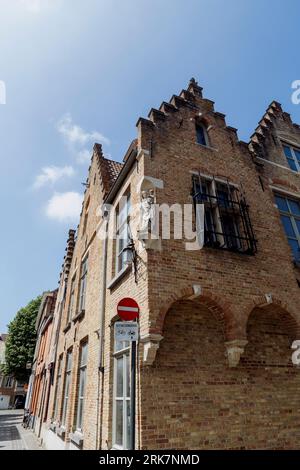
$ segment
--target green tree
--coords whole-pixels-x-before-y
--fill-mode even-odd
[[[28,303],[26,307],[20,309],[17,313],[15,317],[8,326],[8,337],[6,342],[5,355],[6,362],[4,368],[4,372],[8,375],[13,375],[18,380],[27,380],[30,372],[26,368],[26,362],[32,362],[36,343],[36,337],[35,324],[41,300],[41,296],[40,296]]]

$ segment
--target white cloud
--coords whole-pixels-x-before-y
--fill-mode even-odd
[[[48,218],[62,222],[70,222],[74,223],[78,222],[80,214],[82,208],[82,204],[83,196],[77,192],[64,192],[62,193],[56,192],[51,198],[48,202],[46,208],[46,214]]]
[[[60,167],[54,166],[43,167],[40,174],[36,176],[33,186],[34,189],[38,189],[48,184],[55,184],[59,180],[63,179],[65,177],[72,177],[75,173],[73,167],[69,166]]]
[[[86,131],[78,125],[74,123],[71,114],[67,113],[58,121],[57,128],[58,132],[66,139],[69,144],[74,145],[80,145],[82,146],[90,142],[94,142],[96,141],[100,143],[109,144],[109,140],[104,135],[97,131],[93,131],[89,132]]]
[[[82,164],[89,162],[90,162],[91,158],[91,154],[89,150],[85,149],[83,149],[77,153],[76,159],[77,163]]]

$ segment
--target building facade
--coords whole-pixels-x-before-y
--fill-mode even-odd
[[[7,409],[11,408],[14,404],[15,400],[15,391],[16,383],[15,379],[11,376],[7,376],[2,373],[0,368],[0,409]],[[5,365],[5,342],[8,334],[0,334],[0,367]]]
[[[9,334],[1,334],[0,337],[0,409],[24,408],[24,406],[27,390],[27,384],[23,381],[17,380],[11,375],[5,375],[2,371],[1,373],[1,369],[5,364],[5,345],[8,335]]]
[[[26,405],[31,414],[31,425],[39,438],[41,434],[42,424],[46,422],[48,411],[49,397],[51,382],[51,368],[48,367],[48,361],[50,350],[50,345],[53,326],[53,317],[57,296],[57,290],[53,291],[45,292],[42,297],[41,304],[38,313],[35,326],[37,334],[37,341],[32,366],[32,370],[29,382],[28,399]]]
[[[62,276],[55,310],[52,337],[55,353],[52,357],[53,382],[50,389],[48,412],[41,434],[46,448],[77,449],[128,449],[130,441],[130,345],[115,343],[113,329],[117,317],[117,303],[124,297],[133,297],[140,305],[138,356],[137,360],[136,449],[285,449],[300,448],[300,369],[292,360],[292,345],[300,336],[300,149],[300,129],[277,102],[271,102],[248,144],[239,140],[235,129],[226,124],[225,115],[214,110],[214,102],[203,97],[201,88],[193,78],[187,88],[137,122],[137,139],[131,143],[122,164],[106,159],[99,144],[95,145],[87,181],[80,221],[68,259],[67,276]]]

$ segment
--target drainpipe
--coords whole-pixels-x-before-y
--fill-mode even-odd
[[[106,288],[107,268],[107,256],[108,234],[108,228],[109,214],[108,210],[104,207],[103,220],[104,227],[103,228],[104,232],[102,256],[101,271],[100,303],[100,313],[99,318],[100,322],[99,339],[98,373],[97,402],[97,421],[96,444],[96,449],[102,447],[102,435],[103,413],[103,402],[104,380],[104,365],[103,361],[104,345],[105,319]],[[100,388],[100,383],[101,385],[101,391]]]

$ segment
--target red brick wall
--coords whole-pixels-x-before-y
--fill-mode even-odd
[[[248,337],[249,343],[237,369],[230,369],[225,354],[223,323],[204,307],[196,302],[182,301],[174,304],[169,311],[165,320],[164,335],[154,367],[142,369],[142,396],[141,439],[143,448],[208,449],[222,448],[227,449],[277,449],[300,448],[300,415],[299,396],[300,378],[299,371],[291,363],[291,352],[288,331],[274,307],[269,312],[258,308],[251,314],[248,325]]]

